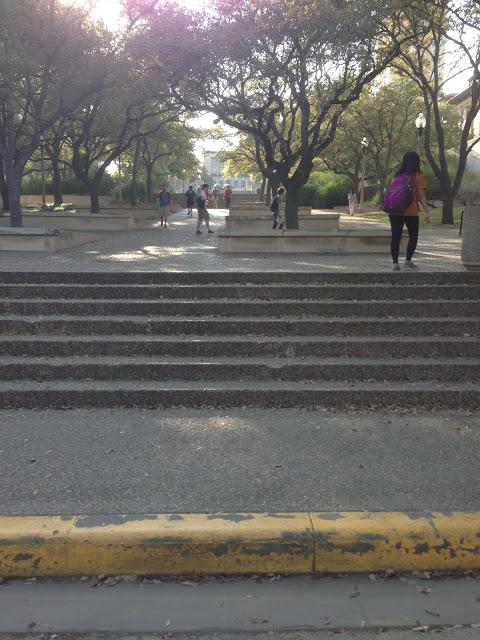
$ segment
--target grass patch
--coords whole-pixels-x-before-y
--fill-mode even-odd
[[[442,212],[441,207],[430,209],[430,224],[426,224],[424,221],[424,216],[422,211],[420,214],[420,222],[421,226],[443,229],[452,229],[459,228],[460,224],[461,214],[463,207],[454,207],[454,225],[445,225],[441,223]],[[371,212],[355,213],[356,216],[375,222],[382,222],[387,223],[389,222],[388,215],[382,211],[369,211]]]

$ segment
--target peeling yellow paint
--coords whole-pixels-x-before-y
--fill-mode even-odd
[[[446,570],[480,568],[480,512],[469,513],[457,512],[448,514],[427,512],[421,513],[393,512],[343,512],[341,518],[329,521],[324,519],[324,514],[311,514],[315,540],[315,568],[318,573],[361,572],[380,571],[389,568],[399,571],[422,570]]]
[[[97,574],[126,574],[149,575],[281,573],[290,574],[369,572],[390,568],[400,571],[480,568],[480,513],[423,513],[313,512],[309,513],[263,514],[250,513],[210,514],[174,514],[133,515],[18,517],[0,518],[0,576],[67,576]]]
[[[276,514],[275,518],[264,514],[183,514],[181,520],[173,519],[167,514],[153,517],[101,516],[78,516],[67,524],[57,517],[20,518],[0,518],[0,576],[42,576],[99,574],[174,575],[191,574],[310,573],[313,565],[313,538],[308,514]],[[26,539],[31,537],[30,531],[42,535],[33,545]]]

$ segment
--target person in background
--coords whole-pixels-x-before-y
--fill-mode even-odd
[[[196,196],[193,186],[189,186],[189,187],[185,194],[186,197],[187,215],[192,215],[193,213],[193,208],[195,204],[195,200]]]
[[[285,191],[283,187],[277,188],[277,193],[271,202],[270,209],[273,215],[273,229],[277,229],[277,224],[279,229],[283,229],[285,219],[282,213],[282,197]]]
[[[167,226],[168,216],[170,211],[171,197],[170,193],[167,191],[166,186],[162,186],[162,187],[159,193],[160,220],[160,226]]]
[[[356,211],[357,205],[357,196],[353,186],[351,190],[348,194],[348,202],[349,212],[352,217]]]
[[[197,194],[197,213],[198,211],[197,222],[196,235],[200,235],[203,233],[200,229],[202,222],[205,222],[206,227],[209,234],[212,234],[214,232],[210,229],[209,222],[210,218],[209,213],[207,208],[208,198],[208,191],[209,185],[205,183],[202,187],[198,189]]]
[[[219,191],[218,190],[215,186],[212,191],[212,198],[213,208],[216,209],[218,208]]]
[[[410,183],[412,191],[412,200],[410,205],[400,214],[389,214],[392,235],[391,242],[391,254],[393,262],[393,271],[400,271],[399,263],[398,265],[400,244],[404,225],[408,228],[409,239],[404,267],[408,269],[416,269],[417,267],[412,260],[417,244],[419,232],[419,205],[421,205],[425,213],[425,222],[430,223],[429,207],[426,198],[426,180],[420,168],[420,158],[417,152],[413,151],[409,151],[404,156],[400,167],[395,176],[401,176],[406,175],[410,176]]]
[[[233,192],[231,187],[229,186],[231,185],[226,185],[225,189],[224,190],[224,196],[226,209],[230,209],[232,196]]]

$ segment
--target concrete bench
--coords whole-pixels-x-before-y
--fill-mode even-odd
[[[247,231],[251,229],[259,230],[264,229],[272,229],[272,215],[245,216],[241,214],[236,213],[225,216],[226,230],[243,230]],[[299,229],[304,230],[333,231],[338,230],[340,214],[326,213],[310,214],[305,215],[301,214],[298,215],[299,225]]]
[[[0,227],[0,251],[53,252],[84,244],[98,240],[97,236],[87,233],[65,231],[57,229],[45,229],[26,227],[18,228],[4,227]]]
[[[336,253],[340,254],[361,253],[375,253],[390,254],[390,231],[378,229],[356,230],[351,229],[334,231],[289,230],[285,231],[269,229],[271,230],[252,230],[248,232],[240,230],[227,230],[218,232],[219,253],[253,253],[257,252],[268,253]],[[406,239],[405,236],[402,240],[402,249],[405,248]]]
[[[236,215],[249,216],[254,217],[258,215],[272,215],[272,214],[268,206],[265,205],[265,203],[245,203],[245,205],[241,204],[235,204],[230,207],[230,215]],[[298,215],[312,215],[312,207],[298,207]]]
[[[50,213],[46,212],[32,213],[25,212],[23,215],[23,222],[28,227],[43,228],[57,228],[66,230],[103,232],[106,231],[120,231],[130,229],[136,227],[135,219],[131,213],[103,214],[60,212]]]

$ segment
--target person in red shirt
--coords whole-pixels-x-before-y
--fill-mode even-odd
[[[430,223],[429,208],[425,194],[426,184],[425,178],[420,169],[420,159],[419,154],[413,151],[409,151],[404,156],[400,167],[396,175],[408,174],[411,178],[413,197],[411,204],[400,214],[389,214],[392,235],[391,242],[391,254],[393,262],[393,271],[399,271],[400,267],[398,263],[399,257],[399,249],[404,225],[406,226],[409,234],[409,239],[404,267],[408,269],[416,269],[417,267],[412,260],[417,244],[419,232],[419,205],[421,205],[425,213],[425,222]]]
[[[226,209],[230,209],[231,201],[233,192],[230,186],[228,185],[227,185],[224,190],[224,196],[226,207]]]

